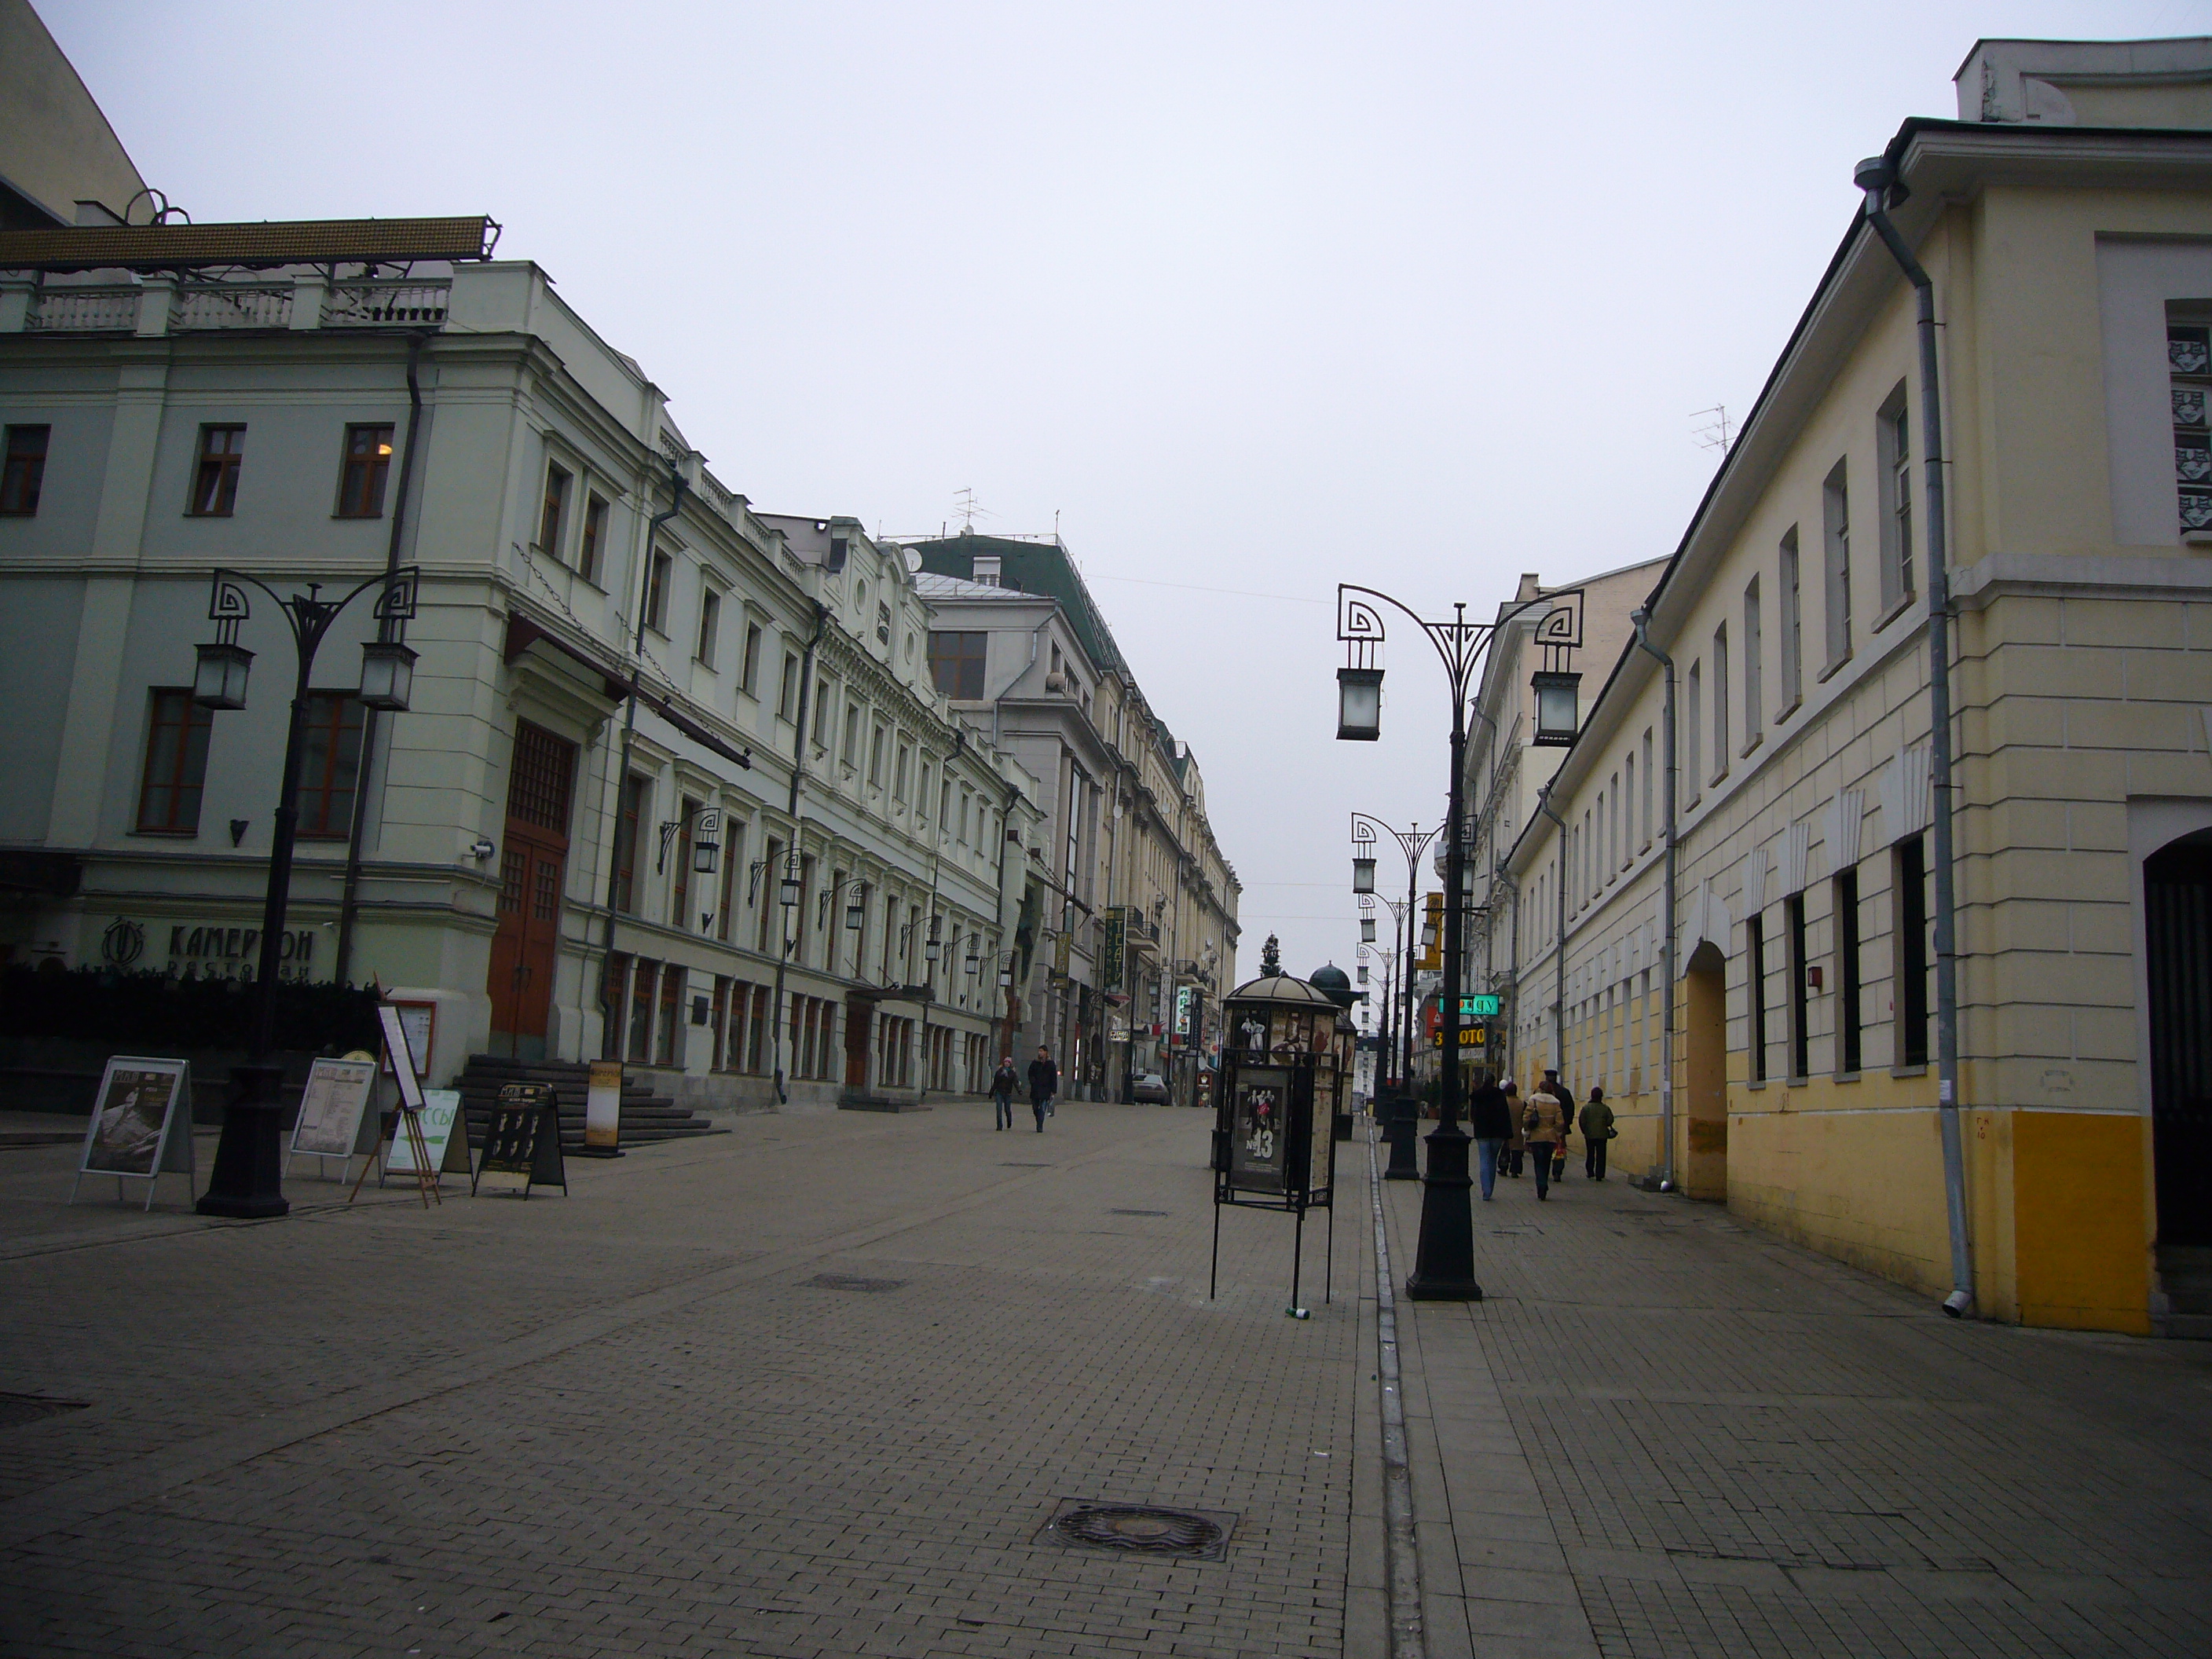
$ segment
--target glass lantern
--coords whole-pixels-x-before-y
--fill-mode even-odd
[[[248,678],[253,653],[232,642],[199,644],[194,684],[194,702],[210,710],[238,710],[246,708]]]
[[[1340,684],[1340,724],[1337,736],[1340,740],[1374,741],[1379,738],[1380,690],[1382,679],[1382,669],[1345,666],[1337,672]]]
[[[362,646],[362,664],[359,694],[361,702],[368,707],[387,712],[404,712],[410,706],[412,668],[418,654],[409,647],[394,641],[370,641]]]

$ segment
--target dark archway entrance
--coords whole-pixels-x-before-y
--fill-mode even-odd
[[[2159,1248],[2161,1272],[2171,1282],[2185,1266],[2212,1272],[2212,831],[2201,831],[2166,846],[2144,863],[2146,961]],[[2173,1257],[2185,1250],[2197,1260],[2185,1263]]]
[[[1723,1201],[1727,1198],[1728,1120],[1726,1080],[1727,1046],[1723,954],[1711,940],[1705,940],[1691,953],[1685,978],[1686,1054],[1684,1098],[1687,1146],[1682,1172],[1682,1191],[1693,1199]]]

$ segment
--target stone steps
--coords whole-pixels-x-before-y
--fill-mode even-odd
[[[482,1146],[502,1086],[518,1082],[550,1085],[560,1115],[563,1151],[574,1152],[583,1147],[590,1068],[586,1063],[550,1060],[522,1060],[495,1055],[472,1054],[457,1082],[471,1147]],[[628,1083],[621,1100],[620,1143],[626,1146],[728,1133],[667,1097],[654,1095],[644,1083]]]

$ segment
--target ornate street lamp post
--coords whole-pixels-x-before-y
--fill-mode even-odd
[[[1413,1089],[1411,1033],[1413,1024],[1413,957],[1410,917],[1414,914],[1420,855],[1441,832],[1436,828],[1422,832],[1417,823],[1400,831],[1370,814],[1356,811],[1352,815],[1356,892],[1364,878],[1371,890],[1374,864],[1373,850],[1378,830],[1398,843],[1407,864],[1407,899],[1389,902],[1396,922],[1393,946],[1401,951],[1401,970],[1397,990],[1406,1004],[1399,1024],[1400,1056],[1397,1073],[1398,1089],[1392,1099],[1388,1133],[1391,1152],[1384,1179],[1411,1180],[1421,1178],[1415,1150],[1419,1110]]]
[[[252,653],[237,643],[238,629],[252,613],[244,582],[266,593],[286,617],[295,646],[296,668],[258,944],[251,1061],[233,1070],[232,1100],[227,1104],[209,1188],[195,1206],[200,1214],[252,1219],[284,1215],[289,1207],[282,1193],[283,1066],[269,1062],[298,817],[298,800],[312,671],[319,647],[335,618],[357,597],[374,587],[382,589],[374,606],[380,637],[364,645],[359,696],[363,704],[384,711],[408,708],[415,653],[404,644],[404,623],[415,615],[419,567],[408,566],[378,573],[332,602],[319,599],[319,582],[286,599],[252,576],[219,569],[213,575],[208,617],[217,624],[216,641],[198,647],[194,699],[210,709],[243,709]]]
[[[1406,1289],[1412,1299],[1473,1300],[1483,1294],[1474,1275],[1468,1151],[1472,1141],[1460,1125],[1459,1021],[1464,976],[1464,908],[1461,898],[1465,849],[1463,789],[1468,697],[1484,653],[1500,627],[1537,605],[1551,607],[1536,626],[1535,638],[1555,659],[1547,668],[1564,667],[1556,659],[1581,642],[1582,591],[1574,588],[1543,594],[1502,611],[1492,623],[1468,623],[1459,604],[1450,622],[1428,622],[1393,597],[1358,585],[1340,584],[1337,636],[1347,647],[1347,666],[1340,672],[1340,737],[1366,740],[1378,737],[1382,648],[1387,634],[1381,605],[1394,608],[1413,620],[1436,649],[1446,672],[1452,696],[1448,812],[1445,827],[1444,976],[1439,1000],[1441,1053],[1438,1127],[1427,1138],[1429,1153],[1415,1264]]]

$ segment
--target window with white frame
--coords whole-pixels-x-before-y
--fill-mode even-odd
[[[1876,432],[1881,514],[1881,608],[1885,618],[1914,596],[1910,429],[1905,385],[1900,380],[1877,415]]]

